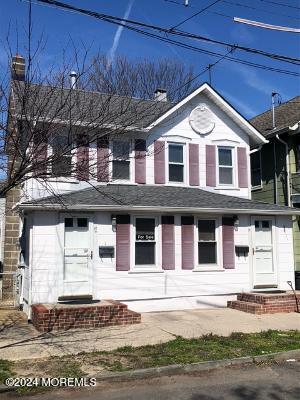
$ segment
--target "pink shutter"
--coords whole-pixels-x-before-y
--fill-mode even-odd
[[[223,218],[222,221],[222,233],[223,255],[223,268],[227,269],[231,269],[235,268],[234,237],[234,223],[233,218]]]
[[[33,156],[36,158],[33,162],[33,174],[34,176],[38,176],[45,175],[47,172],[47,165],[48,149],[48,145],[46,141],[37,145],[35,150],[35,154]]]
[[[77,139],[77,169],[76,167],[77,175],[77,179],[81,181],[85,181],[89,180],[89,145],[87,136],[83,135],[79,135]]]
[[[154,144],[154,180],[156,184],[164,184],[165,182],[165,145],[164,141],[155,141]]]
[[[181,239],[182,261],[182,269],[189,270],[194,268],[194,217],[182,217],[181,220],[181,234],[182,238]]]
[[[190,186],[199,186],[199,145],[197,144],[191,144],[190,142],[189,147],[189,180]]]
[[[97,140],[97,181],[104,182],[108,182],[109,180],[109,141],[107,137],[102,137]]]
[[[206,186],[215,187],[216,185],[216,146],[214,145],[206,145]]]
[[[174,216],[162,216],[162,268],[165,270],[171,270],[175,269],[175,241],[174,220]]]
[[[247,157],[246,148],[242,147],[238,147],[237,149],[238,169],[238,179],[239,187],[242,188],[247,188],[248,186],[248,174],[247,161]]]
[[[146,142],[145,140],[137,139],[139,140],[135,140],[135,181],[136,183],[145,184],[146,182]]]
[[[118,215],[116,222],[116,271],[128,271],[130,268],[130,215]]]

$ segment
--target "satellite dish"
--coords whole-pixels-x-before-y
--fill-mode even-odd
[[[200,134],[208,134],[214,129],[215,125],[214,119],[213,115],[209,109],[206,104],[203,103],[198,106],[190,112],[189,121],[190,125],[194,131]]]

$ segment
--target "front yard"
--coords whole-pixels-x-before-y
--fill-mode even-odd
[[[55,377],[75,377],[92,376],[110,371],[114,372],[176,364],[186,364],[204,361],[259,355],[298,349],[300,348],[300,331],[282,331],[270,330],[265,332],[255,333],[233,333],[227,337],[212,334],[193,339],[188,339],[178,336],[173,340],[160,344],[137,347],[128,346],[109,351],[100,351],[88,353],[82,353],[75,355],[66,355],[62,357],[55,357],[33,360],[10,361],[0,360],[0,378],[1,384],[8,376]]]

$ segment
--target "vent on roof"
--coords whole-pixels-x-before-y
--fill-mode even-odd
[[[194,131],[200,134],[207,134],[211,132],[214,128],[215,127],[214,116],[205,103],[202,103],[194,109],[192,111],[190,114],[189,118],[189,122],[191,126]]]

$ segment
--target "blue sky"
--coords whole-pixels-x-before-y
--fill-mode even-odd
[[[48,64],[53,64],[62,57],[62,52],[70,43],[70,38],[80,46],[87,46],[91,55],[99,50],[108,54],[112,59],[117,54],[125,55],[133,59],[142,58],[157,59],[167,57],[176,59],[188,66],[193,65],[196,74],[218,59],[163,43],[123,29],[117,33],[118,27],[92,18],[48,7],[33,4],[33,43],[43,34],[47,42],[43,53],[42,64],[46,70]],[[215,39],[299,58],[300,48],[300,35],[263,29],[235,23],[229,16],[235,16],[283,26],[300,27],[300,9],[279,6],[260,0],[222,0],[203,13],[180,26],[180,29]],[[250,118],[270,107],[272,91],[280,93],[283,101],[300,94],[300,83],[299,78],[249,67],[223,60],[212,70],[212,85],[234,106],[246,117]],[[189,0],[189,7],[163,0],[61,0],[76,6],[121,17],[125,15],[129,18],[168,28],[173,26],[214,1],[212,0]],[[4,50],[6,33],[10,30],[10,40],[14,49],[18,48],[21,54],[27,41],[26,34],[28,3],[18,0],[1,1],[0,28],[0,63],[5,63],[6,54]],[[253,55],[249,55],[236,51],[234,56],[263,64],[293,71],[297,70],[295,66],[266,59]],[[188,43],[210,50],[225,53],[227,49],[214,45],[208,45],[202,42],[189,41]],[[295,7],[300,7],[300,0],[273,0]],[[199,84],[209,79],[207,74],[198,79]],[[185,0],[173,0],[182,4]],[[214,13],[220,13],[228,16],[221,16]],[[18,31],[18,42],[16,38],[16,31]]]

